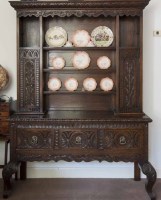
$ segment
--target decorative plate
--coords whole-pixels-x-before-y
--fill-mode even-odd
[[[84,69],[88,67],[90,63],[90,58],[88,54],[89,53],[87,53],[83,51],[78,51],[80,52],[77,52],[74,54],[72,62],[74,67],[78,69]]]
[[[109,68],[111,64],[111,60],[106,56],[101,56],[103,57],[99,57],[97,60],[97,64],[100,69],[108,69]]]
[[[113,86],[114,85],[113,80],[107,77],[102,79],[101,78],[100,85],[101,89],[107,92],[108,91],[112,90]]]
[[[84,89],[88,91],[94,91],[96,89],[97,85],[97,83],[95,79],[93,78],[86,78],[83,82]]]
[[[53,77],[49,79],[48,84],[48,88],[53,91],[56,91],[60,89],[61,87],[61,82],[58,78],[54,77]]]
[[[63,57],[55,57],[54,59],[53,57],[52,63],[53,69],[62,69],[65,65],[65,61]]]
[[[3,90],[6,86],[9,81],[9,78],[7,70],[0,65],[0,90]]]
[[[64,46],[65,42],[66,44],[67,38],[67,33],[62,27],[54,26],[56,27],[49,28],[46,33],[45,37],[46,43],[50,46],[56,47],[60,47]]]
[[[93,30],[91,34],[91,38],[94,44],[98,47],[107,47],[111,45],[113,41],[114,38],[113,33],[111,29],[105,26],[99,26],[97,27]]]
[[[73,91],[77,89],[78,85],[78,81],[74,78],[70,78],[65,81],[65,86],[68,91]]]
[[[74,34],[72,38],[72,41],[75,47],[86,47],[88,44],[90,40],[90,36],[88,32],[84,30],[77,30]]]

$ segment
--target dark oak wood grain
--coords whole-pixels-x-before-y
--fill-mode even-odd
[[[10,181],[11,177],[17,170],[21,162],[21,179],[26,179],[26,161],[55,161],[64,160],[69,162],[74,161],[78,162],[85,161],[87,162],[95,160],[101,161],[116,162],[122,161],[135,163],[135,180],[140,179],[140,174],[139,165],[148,180],[146,187],[150,199],[154,200],[155,196],[152,190],[156,180],[156,171],[148,161],[148,125],[151,119],[143,113],[142,105],[142,15],[144,7],[150,2],[147,0],[139,0],[85,1],[24,1],[13,1],[9,3],[17,10],[18,27],[17,33],[18,41],[18,87],[17,112],[10,118],[11,156],[11,162],[3,169],[3,177],[5,185],[4,197],[8,197],[11,190],[11,185]],[[110,47],[83,47],[79,48],[73,47],[48,47],[45,41],[45,34],[47,30],[54,26],[61,26],[67,31],[69,40],[71,40],[72,36],[76,30],[81,29],[87,30],[90,34],[95,27],[100,26],[108,26],[113,32],[114,36],[114,40]],[[76,51],[86,51],[89,55],[91,59],[90,66],[84,70],[76,70],[72,65],[72,57]],[[64,69],[60,70],[50,70],[50,60],[56,56],[62,56],[66,61],[66,65]],[[110,92],[103,92],[100,88],[99,84],[101,79],[107,77],[113,78],[114,86]],[[49,90],[47,84],[50,77],[56,77],[60,79],[62,83],[62,87],[56,93]],[[85,91],[83,87],[83,80],[88,77],[93,77],[97,82],[97,87],[95,91],[91,92]],[[97,67],[97,59],[101,56],[108,56],[112,62],[111,67],[107,70],[102,70]],[[74,92],[68,92],[64,85],[65,81],[71,77],[77,78],[79,84],[78,89]]]

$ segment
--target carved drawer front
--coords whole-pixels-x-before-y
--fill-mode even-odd
[[[129,149],[141,148],[143,146],[144,142],[143,137],[144,133],[143,130],[106,130],[101,133],[100,132],[100,136],[102,133],[102,145],[101,147],[106,149],[109,148]]]
[[[97,148],[97,131],[93,130],[85,130],[81,129],[83,130],[65,130],[55,131],[55,147],[63,149],[71,148],[86,149]]]
[[[51,132],[51,130],[47,129],[19,129],[17,135],[17,149],[32,149],[49,148],[53,148],[53,136]]]

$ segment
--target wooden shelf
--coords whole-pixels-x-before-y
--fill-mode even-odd
[[[116,50],[116,47],[43,47],[44,50],[49,51],[53,50],[58,51],[80,51],[95,50],[107,50],[105,51],[110,50],[108,51],[114,50],[112,51]]]
[[[64,74],[105,74],[105,75],[109,73],[115,73],[116,71],[116,69],[112,67],[108,69],[98,69],[100,68],[96,69],[98,68],[94,69],[82,69],[84,70],[75,69],[72,67],[66,67],[63,69],[44,69],[43,71],[46,73],[57,74],[61,74],[59,73]]]
[[[88,94],[93,95],[98,95],[96,94],[103,95],[107,95],[116,94],[116,90],[109,91],[107,92],[99,90],[93,91],[92,92],[86,91],[79,91],[81,90],[71,92],[66,90],[62,91],[64,90],[60,91],[46,91],[42,92],[46,95],[54,94],[58,95],[56,94],[73,94],[71,95],[79,94],[83,95],[83,94],[87,95],[86,94],[90,95]]]

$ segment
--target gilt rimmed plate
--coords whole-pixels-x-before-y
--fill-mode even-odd
[[[94,91],[96,89],[97,85],[97,83],[95,79],[93,78],[86,78],[83,82],[83,86],[85,90],[90,91]]]
[[[88,44],[90,40],[90,36],[88,32],[84,30],[78,30],[73,34],[72,41],[74,46],[77,47],[86,47]]]
[[[100,88],[105,91],[107,92],[108,91],[112,90],[114,84],[112,79],[111,79],[107,77],[102,79],[101,78],[100,84]]]
[[[91,34],[91,38],[94,44],[98,47],[107,47],[111,45],[113,41],[114,38],[112,30],[106,26],[99,26],[97,27],[93,30]]]
[[[100,69],[108,69],[111,65],[111,60],[106,56],[102,56],[97,59],[97,64]]]
[[[65,65],[65,61],[63,57],[55,57],[54,59],[53,57],[52,63],[53,69],[62,69]]]
[[[90,58],[88,54],[89,53],[87,53],[83,51],[79,51],[75,53],[72,60],[73,66],[78,69],[84,69],[88,67],[90,63]]]
[[[58,90],[61,88],[61,83],[60,79],[56,78],[57,77],[53,77],[49,79],[48,84],[48,88],[53,91],[57,91]]]
[[[60,47],[64,46],[67,41],[67,33],[62,27],[56,26],[55,27],[49,28],[46,33],[45,38],[46,42],[49,46],[56,47]]]
[[[78,81],[74,78],[70,78],[65,81],[65,86],[68,91],[75,91],[77,89],[78,85]]]

